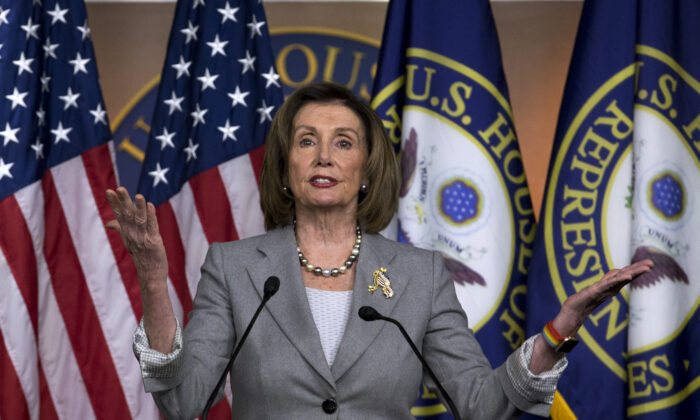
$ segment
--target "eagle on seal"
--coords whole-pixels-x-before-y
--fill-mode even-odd
[[[405,197],[408,193],[413,181],[417,162],[417,134],[414,128],[411,128],[408,139],[405,140],[401,154],[401,168],[402,182],[399,195],[401,197]]]
[[[444,253],[440,252],[444,260],[445,266],[450,273],[453,280],[460,285],[469,284],[477,284],[482,286],[486,286],[486,283],[484,279],[480,274],[461,262],[448,256]],[[398,224],[398,241],[412,245],[414,245],[410,237],[406,231],[401,226],[400,221]]]
[[[687,275],[678,263],[668,254],[656,248],[647,246],[639,246],[636,250],[632,258],[632,263],[646,259],[650,259],[654,264],[653,269],[640,275],[629,284],[632,289],[650,287],[660,281],[664,277],[673,281],[689,284]]]
[[[477,284],[482,286],[486,286],[486,283],[484,279],[480,274],[461,262],[442,253],[445,262],[445,266],[450,273],[453,280],[460,285],[464,285],[464,283],[473,284]]]

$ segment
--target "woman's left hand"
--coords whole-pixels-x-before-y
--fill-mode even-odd
[[[620,269],[614,269],[605,274],[599,281],[569,297],[565,300],[559,313],[552,321],[554,329],[563,337],[574,336],[578,330],[592,312],[603,303],[615,295],[626,285],[642,274],[651,270],[653,266],[653,261],[646,259]],[[541,335],[536,339],[529,368],[532,373],[538,374],[552,368],[561,355],[555,352]]]
[[[555,329],[564,336],[573,336],[590,314],[599,306],[610,298],[614,296],[626,285],[633,281],[637,276],[651,270],[654,264],[649,258],[619,269],[614,269],[605,274],[599,281],[571,296],[566,299],[558,316],[553,320]]]

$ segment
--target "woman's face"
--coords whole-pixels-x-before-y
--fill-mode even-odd
[[[287,183],[295,198],[296,211],[338,210],[345,212],[356,212],[360,184],[365,183],[365,167],[368,151],[364,129],[358,116],[350,109],[340,103],[310,103],[303,106],[294,117]]]

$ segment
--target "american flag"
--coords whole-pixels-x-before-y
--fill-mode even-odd
[[[111,135],[99,86],[85,7],[82,0],[0,1],[0,233],[0,419],[91,419],[159,418],[154,402],[143,390],[139,368],[131,349],[131,336],[143,312],[134,267],[117,234],[103,227],[112,216],[103,190],[117,186],[111,156]],[[262,144],[272,114],[283,98],[275,70],[261,4],[196,0],[178,3],[152,135],[139,191],[157,204],[162,232],[168,245],[173,302],[179,317],[190,309],[201,260],[209,242],[248,236],[263,231],[257,196],[256,178],[262,158]],[[221,418],[229,417],[225,401],[219,408]]]
[[[103,227],[112,216],[103,190],[117,185],[110,150],[111,135],[99,84],[85,6],[82,0],[0,0],[0,183],[0,419],[78,419],[158,416],[154,403],[143,391],[128,340],[142,313],[134,267],[118,236]]]
[[[200,268],[210,243],[235,240],[263,233],[264,225],[259,203],[258,179],[262,162],[264,141],[273,115],[283,100],[280,77],[274,70],[274,60],[263,7],[257,0],[186,0],[178,2],[138,189],[155,206],[169,264],[169,290],[176,315],[186,323],[184,316],[192,309],[192,301],[200,275]],[[225,400],[212,410],[209,418],[231,417]]]

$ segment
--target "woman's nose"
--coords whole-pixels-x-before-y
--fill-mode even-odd
[[[321,142],[317,149],[318,153],[317,158],[317,165],[322,167],[331,165],[330,147],[327,142]]]

